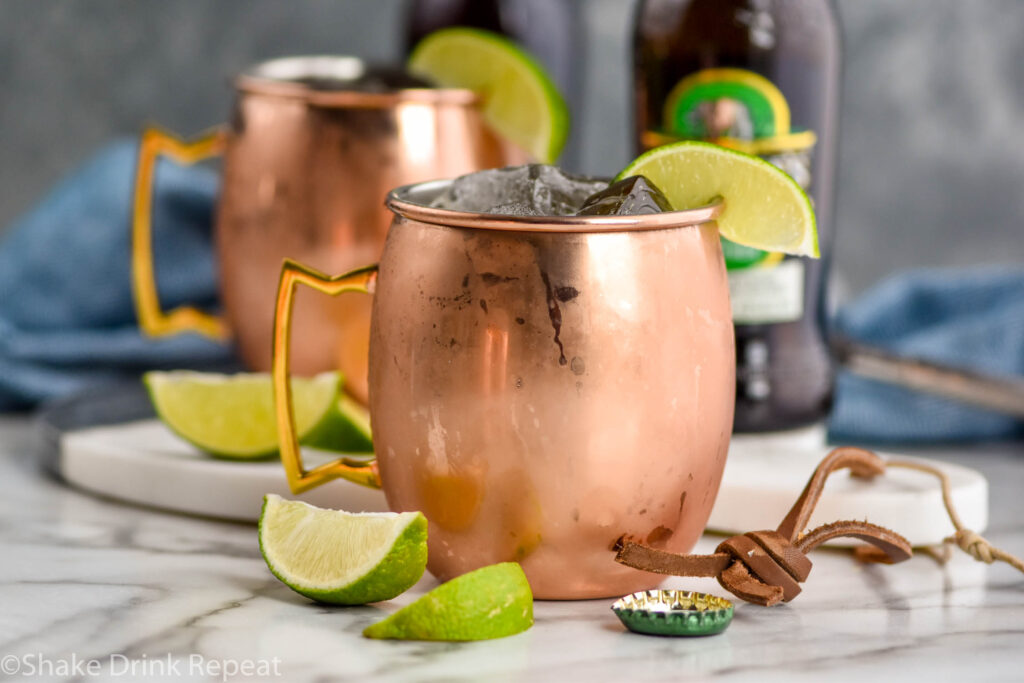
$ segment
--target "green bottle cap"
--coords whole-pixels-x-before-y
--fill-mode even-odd
[[[610,607],[628,629],[638,633],[668,636],[701,636],[712,635],[723,632],[731,621],[734,610],[733,603],[727,599],[703,593],[673,590],[654,590],[635,593],[621,598]]]

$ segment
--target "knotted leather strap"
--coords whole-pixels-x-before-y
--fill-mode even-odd
[[[909,542],[898,534],[880,526],[860,521],[841,521],[823,525],[803,534],[829,475],[838,469],[850,469],[855,476],[871,477],[885,472],[885,463],[878,455],[859,448],[843,447],[832,450],[818,466],[797,501],[775,531],[757,531],[731,537],[720,544],[713,555],[679,555],[651,548],[625,539],[620,539],[616,561],[631,567],[659,573],[690,577],[715,576],[723,587],[744,600],[768,606],[793,599],[801,590],[800,583],[807,580],[812,564],[806,553],[824,542],[840,536],[855,537],[873,545],[870,551],[857,553],[860,559],[893,563],[909,559],[912,553]]]

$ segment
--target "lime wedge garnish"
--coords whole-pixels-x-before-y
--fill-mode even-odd
[[[819,253],[815,216],[809,197],[788,174],[762,159],[705,142],[684,141],[651,149],[629,164],[616,179],[637,175],[646,176],[659,187],[677,210],[699,207],[710,203],[717,197],[724,198],[724,209],[717,221],[720,233],[729,240],[762,250],[817,257]]]
[[[342,394],[329,412],[312,431],[300,438],[301,444],[317,448],[348,453],[373,453],[373,447],[369,413],[367,408],[350,397]]]
[[[471,89],[482,97],[484,117],[496,131],[540,162],[553,163],[564,146],[570,125],[567,104],[541,65],[513,42],[496,33],[478,29],[457,27],[440,30],[429,35],[416,46],[408,60],[408,68],[413,74],[424,77],[443,87]]]
[[[467,573],[439,586],[409,605],[362,631],[365,637],[380,639],[451,641],[484,640],[508,636],[527,630],[533,624],[533,599],[529,584],[520,566],[516,563],[499,563]]]
[[[246,460],[270,457],[279,451],[271,376],[265,373],[227,375],[186,371],[159,372],[153,371],[142,376],[157,415],[170,429],[198,448],[217,457]],[[327,372],[312,378],[292,378],[292,389],[296,430],[301,441],[325,419],[334,419],[341,381],[339,373]]]
[[[263,557],[272,573],[291,589],[316,601],[333,604],[357,605],[391,599],[407,590],[419,580],[425,568],[427,556],[427,520],[420,512],[390,513],[352,513],[318,508],[299,501],[289,501],[275,495],[266,495],[259,523],[259,542]]]

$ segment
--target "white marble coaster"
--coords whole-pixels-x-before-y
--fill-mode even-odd
[[[818,464],[832,447],[805,441],[793,444],[786,441],[744,436],[733,440],[719,493],[708,524],[709,530],[732,534],[776,527],[794,503]],[[910,470],[892,468],[882,476],[867,481],[851,477],[848,471],[835,472],[830,477],[812,516],[808,528],[839,520],[864,520],[889,528],[904,536],[915,546],[936,545],[955,531],[943,506],[939,479],[932,475]],[[922,461],[940,468],[950,477],[954,504],[964,526],[980,533],[986,528],[988,520],[988,482],[979,472],[962,466],[889,453],[880,453],[883,457]],[[861,543],[854,539],[836,539],[831,545],[851,546]]]
[[[289,491],[280,461],[234,462],[216,460],[200,454],[155,419],[71,431],[62,436],[59,471],[71,485],[123,501],[185,513],[252,522],[259,518],[263,494],[272,493],[305,500],[316,505],[353,511],[386,511],[384,494],[339,479],[298,496]],[[709,525],[709,530],[736,533],[776,527],[793,503],[827,449],[817,432],[807,432],[798,441],[739,436],[734,441]],[[892,470],[870,482],[855,480],[843,471],[832,475],[811,520],[811,526],[842,519],[866,519],[899,532],[916,545],[935,544],[954,531],[942,506],[938,481],[934,477],[913,471]],[[987,526],[987,481],[973,469],[937,462],[952,477],[955,503],[965,525],[980,533]],[[310,466],[325,461],[331,454],[306,449],[305,454]]]
[[[264,494],[274,493],[293,499],[301,499],[315,505],[355,511],[387,511],[386,501],[382,492],[340,480],[333,481],[303,494],[291,494],[280,461],[234,462],[213,459],[198,452],[171,432],[159,420],[151,419],[73,431],[63,435],[58,468],[64,479],[74,486],[124,501],[180,512],[235,520],[254,521],[259,518]],[[333,456],[327,453],[304,449],[308,465],[313,466]]]

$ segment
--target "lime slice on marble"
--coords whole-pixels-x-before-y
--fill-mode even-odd
[[[187,371],[153,372],[146,373],[143,378],[158,417],[173,431],[200,450],[221,458],[239,460],[250,460],[271,457],[279,451],[271,376],[266,373],[243,373],[231,375]],[[309,433],[338,431],[331,424],[343,419],[338,408],[341,377],[338,372],[328,372],[309,378],[295,378],[291,379],[296,430],[301,442]]]
[[[636,175],[644,175],[658,186],[677,210],[699,207],[710,203],[718,197],[724,198],[724,209],[717,221],[721,235],[736,243],[761,250],[816,257],[819,253],[815,216],[809,197],[788,174],[762,159],[712,144],[698,141],[684,141],[650,149],[627,166],[615,180]]]
[[[298,501],[289,501],[275,495],[266,495],[259,523],[259,540],[261,552],[271,572],[288,587],[302,595],[319,602],[344,605],[359,605],[391,599],[407,590],[417,582],[424,572],[427,556],[427,520],[420,512],[390,513],[353,513],[323,509]]]
[[[408,61],[408,70],[443,87],[471,89],[481,97],[485,119],[496,131],[540,162],[553,163],[564,147],[569,131],[569,112],[564,99],[542,66],[513,42],[498,34],[480,29],[457,27],[437,31],[427,36],[415,47]]]
[[[377,639],[425,640],[438,641],[467,641],[499,638],[526,631],[533,623],[533,601],[531,589],[524,573],[518,563],[500,563],[475,570],[444,583],[409,605],[363,631],[364,636]]]

